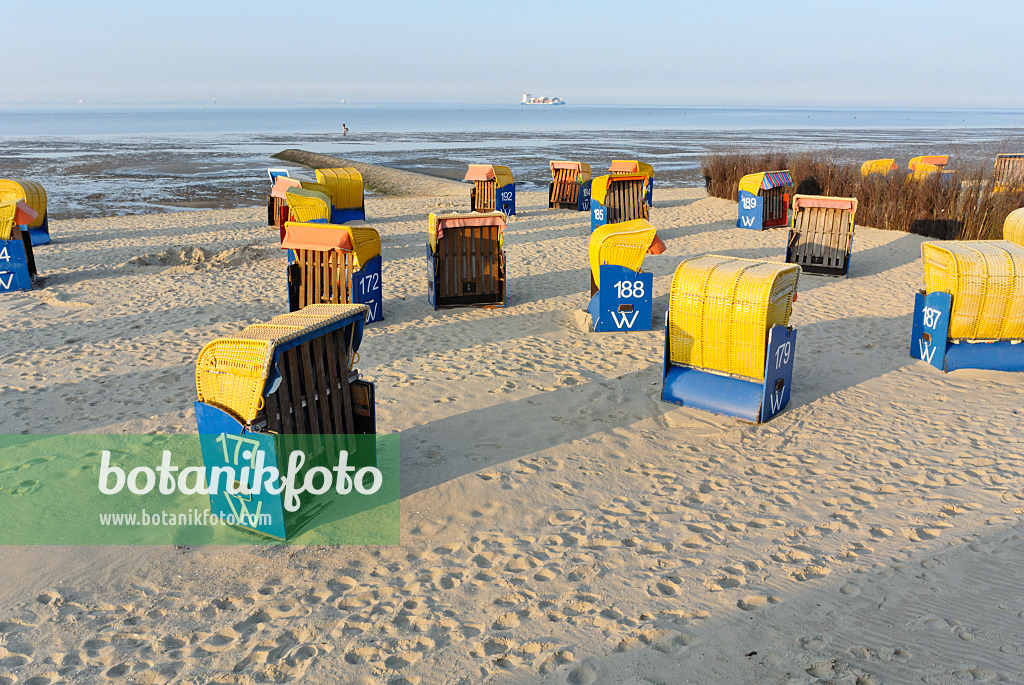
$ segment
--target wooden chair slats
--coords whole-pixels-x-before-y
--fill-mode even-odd
[[[620,223],[637,219],[649,219],[649,209],[644,199],[644,181],[640,179],[611,179],[606,199],[607,223]]]
[[[437,306],[478,305],[501,305],[504,301],[504,258],[499,235],[499,226],[487,226],[448,227],[437,241],[436,260]]]
[[[349,252],[294,249],[295,261],[289,269],[289,279],[290,307],[293,312],[311,304],[351,304],[352,280],[355,269],[355,261],[353,255]]]
[[[790,232],[786,261],[800,265],[805,272],[832,275],[843,275],[847,274],[852,238],[850,210],[818,207],[809,207],[796,212]]]
[[[372,384],[362,381],[350,382],[350,326],[312,339],[283,353],[279,367],[284,378],[276,391],[267,396],[263,414],[268,430],[282,434],[341,434],[374,433]]]

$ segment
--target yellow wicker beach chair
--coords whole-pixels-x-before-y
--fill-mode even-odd
[[[924,242],[921,247],[926,288],[916,296],[910,356],[929,362],[944,372],[967,367],[1011,371],[1024,371],[1024,247],[1005,241],[956,241]]]
[[[711,255],[686,260],[679,265],[673,278],[666,324],[665,382],[662,396],[663,400],[757,422],[767,421],[788,403],[795,350],[795,331],[788,326],[801,269],[794,265]]]
[[[37,274],[32,240],[28,230],[23,227],[32,221],[32,212],[19,193],[10,189],[0,190],[0,293],[6,292],[30,290]]]
[[[329,222],[331,215],[331,207],[330,200],[327,196],[320,192],[303,188],[290,188],[286,194],[291,221],[304,223],[309,222]]]
[[[6,241],[11,239],[15,228],[14,218],[18,200],[5,199],[0,196],[0,241]]]
[[[1003,231],[1003,239],[1024,247],[1024,207],[1013,211],[1008,215],[1004,222]]]
[[[364,195],[364,186],[361,174],[355,168],[343,167],[344,168],[315,169],[316,181],[328,188],[332,210],[330,218],[331,223],[344,224],[353,220],[365,220]]]
[[[351,304],[347,305],[317,305],[317,309],[307,308],[298,319],[291,314],[277,317],[265,324],[253,324],[233,336],[214,340],[204,346],[197,359],[196,370],[197,393],[199,402],[224,410],[247,428],[251,428],[258,417],[264,417],[270,430],[280,433],[306,432],[314,423],[340,435],[351,431],[356,427],[345,420],[342,425],[334,425],[334,414],[330,396],[331,388],[327,386],[323,397],[316,398],[316,383],[322,383],[324,378],[291,378],[290,381],[313,383],[310,394],[302,392],[307,389],[284,382],[274,389],[275,375],[292,372],[286,363],[283,369],[277,364],[283,353],[297,347],[289,343],[321,332],[325,335],[353,326],[359,327],[360,335],[366,312],[366,305]],[[331,359],[333,381],[349,380],[354,347],[341,359]],[[282,416],[281,397],[273,397],[275,416],[270,416],[268,400],[280,390],[287,392],[297,389],[302,401],[293,395]],[[319,344],[313,344],[324,356],[335,357],[335,349],[321,350]],[[327,359],[319,359],[317,364],[324,364]],[[345,335],[337,342],[347,342]],[[349,336],[356,334],[353,328]]]
[[[309,518],[311,511],[291,517],[282,493],[254,487],[254,473],[260,464],[286,474],[292,450],[300,446],[306,457],[304,469],[295,475],[297,483],[307,482],[304,474],[316,464],[336,465],[340,449],[348,451],[347,465],[376,463],[373,449],[361,450],[358,442],[344,436],[376,433],[373,384],[361,379],[354,365],[362,338],[367,307],[356,304],[340,305],[320,304],[247,327],[235,335],[214,340],[204,346],[197,358],[195,411],[204,465],[209,469],[231,463],[242,468],[239,490],[210,492],[211,510],[215,516],[232,516],[236,524],[282,539],[294,532],[297,521]],[[242,521],[237,518],[240,511],[266,513],[266,519]]]
[[[620,266],[635,272],[640,272],[643,261],[656,237],[657,229],[645,219],[637,219],[628,222],[601,226],[591,234],[589,246],[589,258],[593,285],[592,296],[600,286],[600,266],[607,264]]]
[[[34,181],[19,179],[0,179],[0,198],[20,198],[37,213],[37,217],[26,225],[34,246],[49,244],[51,242],[48,225],[47,206],[47,195],[42,185]]]
[[[898,170],[898,166],[894,159],[877,159],[875,160],[869,160],[863,163],[861,167],[861,176],[866,177],[874,174],[878,174],[886,177],[890,172]]]
[[[949,327],[949,338],[976,340],[1024,339],[1024,248],[1008,241],[943,241],[923,243],[921,247],[925,277],[926,293],[946,292],[953,296]]]
[[[737,228],[759,230],[789,225],[789,191],[793,184],[792,179],[788,170],[776,170],[778,171],[758,172],[743,176],[738,183],[738,209]]]
[[[945,177],[951,177],[954,172],[946,169],[949,159],[947,155],[928,155],[912,158],[908,164],[908,170],[911,172],[908,178],[914,180],[923,180],[931,177],[937,174],[941,174]]]
[[[671,362],[763,381],[768,331],[775,325],[788,326],[800,271],[795,265],[709,255],[684,261],[678,267],[673,278],[669,306],[672,316],[669,332]]]
[[[591,235],[589,246],[589,258],[591,274],[591,297],[587,307],[593,332],[634,331],[652,330],[653,274],[640,271],[646,254],[660,254],[666,247],[657,236],[655,227],[643,218],[627,222],[600,226]]]

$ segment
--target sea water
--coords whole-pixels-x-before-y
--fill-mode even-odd
[[[286,166],[270,156],[288,147],[459,179],[470,162],[510,166],[521,190],[545,189],[549,179],[548,160],[565,159],[588,162],[597,175],[614,159],[638,159],[654,165],[658,187],[703,185],[700,157],[717,150],[828,150],[852,160],[894,156],[903,167],[907,158],[921,154],[951,154],[956,164],[989,160],[998,152],[1024,151],[1024,111],[963,109],[685,107],[414,105],[249,106],[208,104],[203,106],[0,108],[0,176],[38,179],[48,190],[52,218],[113,215],[261,204],[269,186],[265,171],[268,166]]]

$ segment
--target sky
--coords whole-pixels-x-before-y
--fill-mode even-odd
[[[713,2],[709,1],[585,2],[477,0],[473,2],[280,2],[227,0],[138,2],[44,0],[38,3],[11,3],[5,10],[5,32],[0,106],[91,104],[243,103],[247,104],[416,103],[518,103],[523,92],[560,97],[572,104],[959,107],[1024,109],[1024,71],[1014,35],[1024,16],[1021,0],[958,2],[860,1]]]

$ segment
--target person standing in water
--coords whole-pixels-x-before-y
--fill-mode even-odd
[[[343,136],[347,135],[348,129],[347,125],[344,122],[343,124]]]

